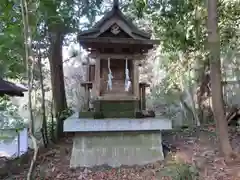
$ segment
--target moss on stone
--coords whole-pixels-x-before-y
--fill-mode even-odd
[[[125,111],[134,111],[136,108],[136,101],[101,101],[100,104],[100,110],[104,112],[120,111],[124,112]]]
[[[79,112],[79,118],[93,118],[93,112],[89,111],[82,111],[84,112]]]
[[[103,112],[105,117],[108,118],[134,118],[135,116],[135,112],[133,111],[115,111],[109,112],[111,111],[106,111],[104,112]]]
[[[94,112],[93,117],[95,119],[101,119],[105,118],[105,114],[104,116],[103,112]]]
[[[103,112],[104,116],[107,118],[134,118],[135,116],[136,104],[138,107],[138,101],[100,101],[100,111]]]
[[[135,111],[135,118],[144,118],[145,117],[143,113],[141,111],[137,111],[136,113]]]
[[[110,118],[143,118],[145,117],[143,113],[139,110],[139,103],[141,103],[137,100],[127,101],[105,101],[97,100],[94,102],[94,106],[95,112],[80,112],[79,114],[79,118],[91,118],[95,119]]]

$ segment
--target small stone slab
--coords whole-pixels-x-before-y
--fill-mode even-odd
[[[75,113],[75,114],[64,121],[64,132],[98,132],[119,131],[144,131],[165,130],[172,129],[172,121],[168,119],[154,118],[133,119],[129,118],[104,119],[94,119],[78,118],[78,113]]]

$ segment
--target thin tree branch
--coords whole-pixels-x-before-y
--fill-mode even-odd
[[[26,68],[28,80],[28,100],[29,116],[31,124],[29,128],[29,135],[31,138],[33,144],[34,150],[34,155],[32,160],[30,166],[27,176],[27,180],[31,180],[32,178],[32,174],[34,167],[35,162],[37,157],[38,151],[37,141],[33,134],[34,128],[34,123],[32,109],[32,101],[31,96],[32,92],[33,76],[34,64],[36,63],[32,63],[33,57],[32,59],[32,55],[31,44],[32,46],[31,31],[29,26],[28,13],[28,9],[26,0],[21,0],[21,10],[22,18],[24,29],[25,50],[26,62]]]

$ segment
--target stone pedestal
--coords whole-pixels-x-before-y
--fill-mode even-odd
[[[116,132],[94,133],[77,133],[74,139],[73,143],[72,158],[71,156],[70,167],[90,167],[104,164],[108,165],[112,167],[118,167],[122,165],[142,165],[164,159],[161,141],[162,143],[161,135],[160,131],[158,132]]]
[[[117,167],[123,165],[142,165],[164,159],[162,148],[161,130],[167,129],[171,129],[172,125],[171,121],[167,119],[151,118],[136,119],[132,118],[116,118],[96,119],[78,118],[78,112],[64,121],[64,132],[75,132],[75,137],[74,137],[72,154],[70,163],[71,167],[75,167],[84,166],[89,167],[106,164],[113,167]]]

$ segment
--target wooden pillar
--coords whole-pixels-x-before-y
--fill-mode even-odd
[[[89,75],[90,73],[90,77],[89,81],[92,82],[95,80],[95,65],[90,65],[90,71]]]
[[[142,89],[139,83],[139,110],[142,110]]]
[[[88,82],[90,78],[89,77],[90,68],[90,64],[89,57],[87,57],[87,62],[86,75],[86,82]]]
[[[136,98],[137,96],[137,100],[139,100],[139,71],[138,62],[137,60],[133,60],[133,73],[134,71],[133,76],[133,86],[134,90],[133,92],[135,93],[133,93]]]
[[[89,87],[88,83],[90,79],[90,73],[89,75],[90,71],[90,61],[88,56],[87,58],[87,62],[86,77],[86,81],[87,83],[85,85],[85,94],[86,102],[85,107],[87,111],[89,108],[90,95],[89,91]]]
[[[86,100],[87,98],[86,102],[87,100],[86,104],[87,102],[86,107],[88,111],[89,109],[90,95],[89,89],[90,90],[88,83],[87,85],[86,83]]]
[[[87,109],[87,97],[86,99],[87,93],[87,89],[86,84],[82,87],[84,87],[84,102],[82,110],[86,111]]]
[[[133,94],[135,98],[136,96],[135,105],[135,111],[139,111],[140,109],[140,104],[138,103],[140,103],[139,99],[140,101],[139,82],[139,75],[138,62],[137,60],[133,60]]]
[[[143,86],[142,89],[142,110],[146,110],[146,86]]]
[[[89,107],[90,99],[90,92],[91,84],[90,84],[87,82],[82,85],[84,88],[84,92],[85,90],[84,95],[84,103],[83,110],[87,110],[85,111],[89,110],[90,105]]]
[[[96,57],[95,72],[95,80],[94,84],[95,96],[98,97],[100,96],[100,67],[101,69],[100,64],[100,60],[99,56]]]

